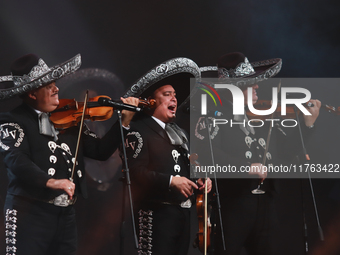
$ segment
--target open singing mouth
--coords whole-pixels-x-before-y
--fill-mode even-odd
[[[168,108],[172,114],[175,114],[176,112],[176,105],[174,104],[175,105],[170,105]]]

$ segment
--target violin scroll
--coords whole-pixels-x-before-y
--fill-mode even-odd
[[[140,97],[139,102],[138,106],[140,107],[144,107],[153,108],[155,107],[156,100],[155,99],[151,99],[147,100],[148,99],[141,99]]]

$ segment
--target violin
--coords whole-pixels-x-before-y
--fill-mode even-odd
[[[259,119],[263,120],[268,118],[271,117],[277,117],[286,119],[292,119],[296,118],[295,110],[294,106],[291,106],[287,105],[286,108],[286,115],[281,115],[281,105],[278,103],[277,107],[273,114],[269,115],[257,115],[253,113],[248,109],[247,108],[246,113],[249,119]],[[266,110],[270,109],[272,105],[272,101],[270,100],[259,100],[254,104],[254,108],[258,110]],[[336,115],[340,115],[340,107],[336,108],[327,104],[322,104],[321,107],[328,111],[328,112]],[[314,105],[312,104],[308,103],[306,104],[302,104],[306,107],[311,107]],[[301,112],[298,108],[298,114],[302,113]]]
[[[196,197],[196,202],[197,214],[199,226],[199,230],[196,235],[196,239],[194,243],[194,246],[199,248],[200,251],[205,255],[207,254],[208,249],[210,246],[210,238],[212,231],[212,226],[210,220],[210,213],[208,209],[208,206],[207,185],[205,185],[205,190],[202,192],[197,194]],[[194,153],[189,156],[189,158],[190,162],[194,165],[198,166],[199,164],[197,161],[198,155]],[[205,184],[207,179],[208,178],[205,178]]]
[[[51,113],[50,119],[53,123],[56,128],[61,129],[65,129],[69,128],[73,126],[77,126],[81,119],[84,107],[84,102],[79,102],[74,99],[59,99],[59,104],[57,108]],[[114,108],[110,106],[102,106],[98,101],[101,97],[107,98],[111,100],[111,98],[107,96],[98,96],[91,98],[89,98],[86,104],[85,111],[84,119],[95,121],[103,121],[111,118],[113,114]],[[153,108],[156,101],[153,99],[147,100],[139,99],[138,107],[149,108]]]

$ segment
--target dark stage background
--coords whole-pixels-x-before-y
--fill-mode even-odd
[[[13,0],[0,2],[0,75],[9,75],[9,64],[16,58],[27,53],[37,53],[50,66],[60,63],[72,57],[78,53],[82,54],[82,69],[97,68],[111,72],[115,77],[110,80],[102,80],[94,75],[86,84],[78,76],[72,77],[78,86],[69,86],[69,81],[60,81],[61,88],[61,96],[69,97],[81,94],[84,88],[90,87],[93,93],[106,93],[113,97],[117,98],[142,75],[151,68],[168,59],[175,57],[187,57],[193,59],[199,66],[214,65],[220,55],[234,51],[242,51],[252,61],[279,57],[283,59],[283,66],[279,77],[339,77],[339,41],[339,1],[334,0],[298,1],[284,0],[268,1],[241,0],[237,1],[168,0],[150,1],[74,0],[42,1],[38,0],[26,1]],[[310,254],[340,254],[340,216],[339,212],[340,190],[339,180],[314,179],[313,183],[321,223],[325,236],[325,241],[320,244],[310,189],[306,180],[282,180],[283,190],[277,204],[281,226],[277,231],[277,242],[282,254],[300,255],[304,253],[304,248],[301,199],[304,198]],[[120,164],[118,158],[113,158],[108,164],[100,165],[96,162],[88,162],[89,191],[90,196],[88,200],[80,199],[76,204],[78,216],[79,236],[79,254],[119,254],[119,230],[122,209],[121,202],[122,185],[118,180],[121,175],[119,168]],[[325,111],[321,111],[314,140],[308,147],[312,160],[317,163],[339,163],[338,135],[339,117],[330,115]],[[310,90],[313,98],[319,98],[322,102],[338,107],[340,104],[338,98],[340,90],[337,85],[329,86],[324,82],[318,82],[306,88]],[[6,191],[7,179],[4,165],[0,159],[0,207],[3,207]],[[138,254],[133,248],[130,220],[126,224],[125,254]],[[4,230],[3,221],[0,221],[0,255],[5,254]],[[18,101],[1,102],[1,112],[12,108]],[[190,254],[199,254],[197,250],[190,248]],[[104,171],[100,174],[91,170],[99,168]],[[104,123],[95,129],[104,129]],[[128,208],[124,216],[129,219]]]

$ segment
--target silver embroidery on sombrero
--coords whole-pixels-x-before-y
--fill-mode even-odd
[[[16,245],[16,238],[15,238],[17,234],[16,232],[17,224],[16,226],[17,218],[17,210],[12,209],[14,210],[7,209],[6,212],[5,221],[6,221],[5,225],[6,229],[5,234],[6,232],[6,255],[15,255],[17,250]]]
[[[38,64],[39,65],[34,66],[28,75],[18,76],[13,76],[13,81],[15,86],[19,86],[23,84],[28,83],[39,77],[40,77],[50,71],[50,69],[45,62],[41,59],[39,59]]]
[[[279,59],[270,59],[268,60],[259,61],[255,62],[252,62],[252,65],[254,68],[263,66],[267,66],[275,64],[275,65],[259,76],[258,79],[267,79],[276,75],[281,69],[282,65],[282,61],[279,61]]]
[[[148,72],[147,74],[137,81],[125,95],[124,97],[134,96],[138,96],[142,94],[148,87],[161,80],[174,74],[185,72],[192,73],[196,77],[200,77],[200,72],[198,67],[196,63],[190,59],[186,58],[176,58],[167,61],[159,65],[153,69]]]
[[[151,210],[146,211],[142,210],[139,210],[139,237],[138,250],[138,254],[143,255],[151,255],[152,253],[152,235],[153,231],[152,230],[153,226],[152,221],[153,223],[153,211]]]
[[[249,62],[247,58],[245,58],[244,62],[239,63],[235,69],[229,68],[231,69],[222,68],[218,68],[218,77],[221,78],[238,78],[242,77],[246,75],[250,75],[255,73],[255,71],[253,67]]]
[[[218,69],[218,67],[216,66],[206,66],[204,67],[200,67],[200,71],[203,72],[213,71],[217,71]]]
[[[0,82],[14,81],[13,80],[13,76],[9,75],[7,76],[1,76],[0,78]]]
[[[212,66],[200,67],[200,72],[215,71],[219,71],[217,76],[221,79],[225,78],[223,79],[229,78],[230,80],[229,82],[239,87],[255,84],[259,82],[275,76],[280,72],[282,65],[282,60],[278,58],[274,58],[276,59],[271,59],[249,63],[249,61],[247,60],[250,66],[244,62],[239,64],[239,68],[236,73],[235,71],[237,68],[228,70],[222,67],[218,68],[217,66]],[[251,70],[252,68],[254,71],[258,68],[265,67],[270,66],[267,70],[253,77],[248,77],[246,76],[254,74]],[[241,74],[238,76],[232,76],[232,75]],[[248,69],[249,66],[249,71]]]
[[[43,60],[39,58],[38,65],[34,66],[31,71],[28,75],[18,76],[4,76],[0,77],[0,82],[9,81],[13,81],[14,87],[4,89],[0,89],[0,100],[7,99],[12,97],[16,95],[19,95],[37,88],[50,83],[63,77],[75,71],[80,68],[81,62],[81,55],[79,54],[64,63],[49,68]]]

